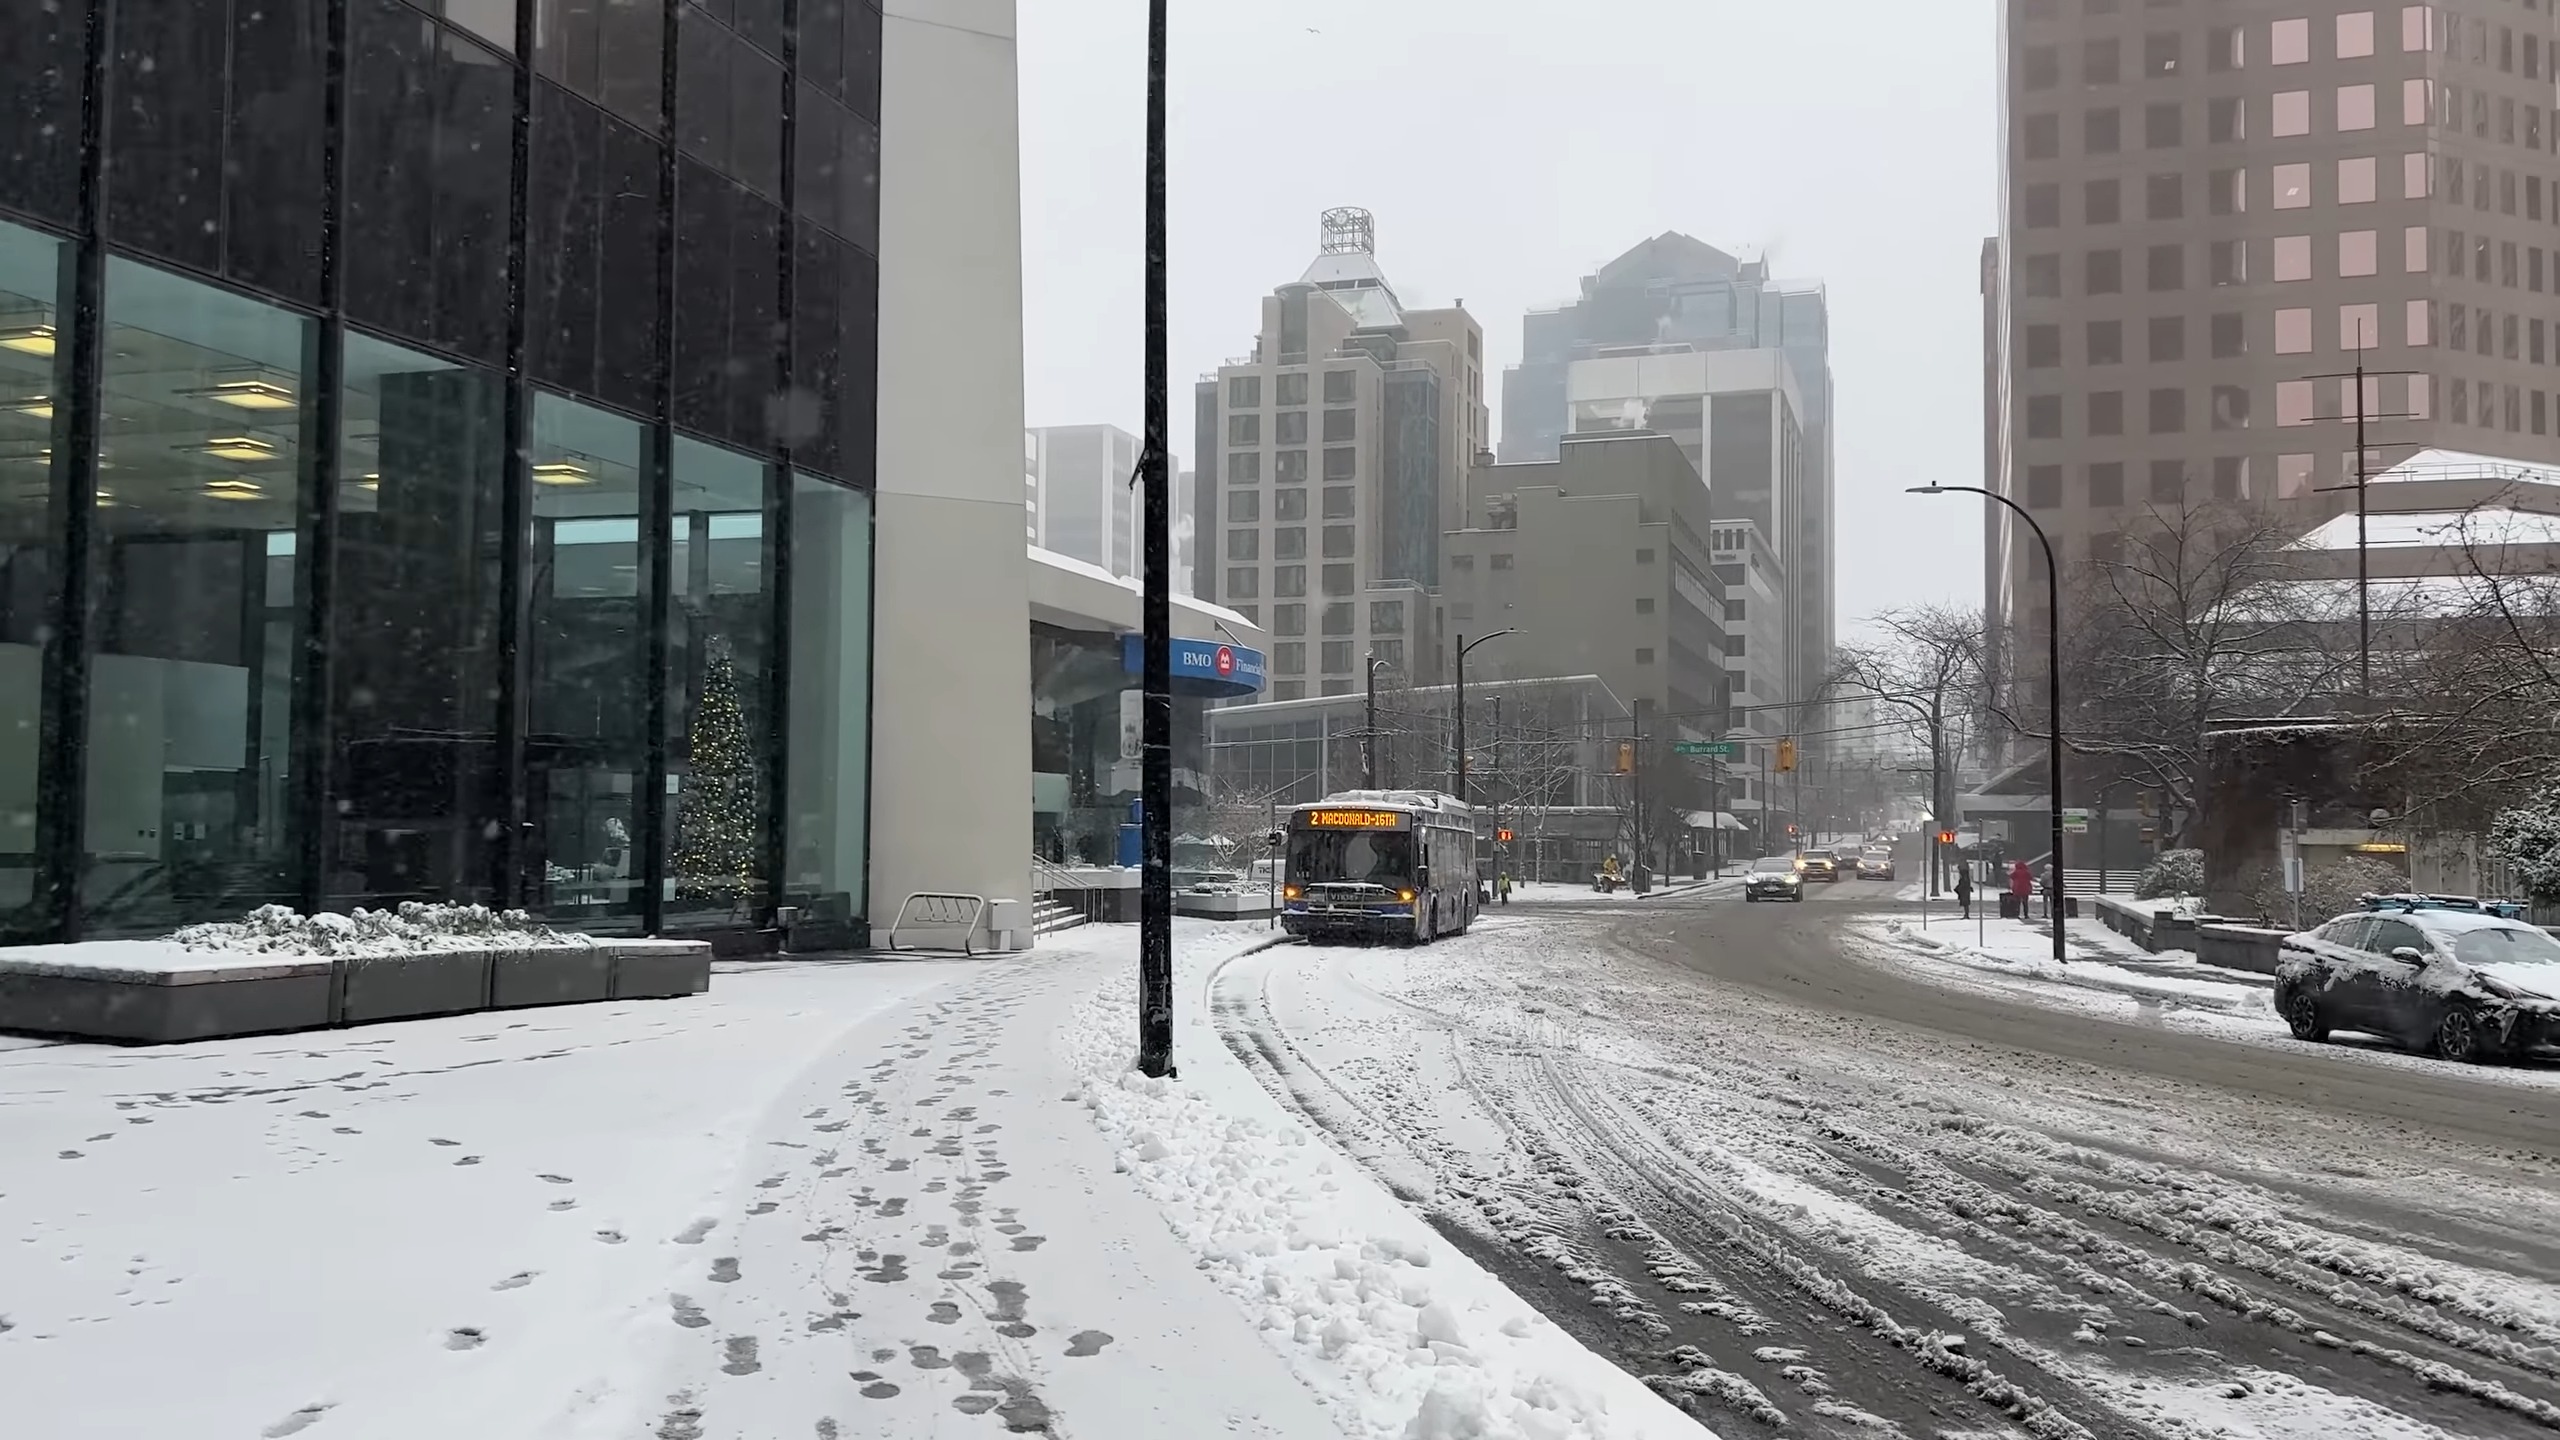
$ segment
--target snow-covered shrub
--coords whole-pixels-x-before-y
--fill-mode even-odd
[[[2317,925],[2339,915],[2362,908],[2363,895],[2407,891],[2410,879],[2394,866],[2365,856],[2349,855],[2306,869],[2299,922],[2306,927]],[[2243,893],[2251,906],[2279,926],[2293,923],[2293,898],[2284,891],[2281,870],[2266,866],[2256,873]]]
[[[2144,869],[2137,883],[2136,896],[2142,900],[2176,896],[2198,896],[2204,893],[2204,855],[2201,849],[2178,849],[2162,852]]]
[[[2560,785],[2548,786],[2523,803],[2502,811],[2491,824],[2485,842],[2490,854],[2510,866],[2517,880],[2534,900],[2560,900]]]
[[[285,905],[262,906],[236,922],[213,922],[182,927],[167,938],[190,950],[311,955],[380,955],[456,949],[511,949],[592,944],[589,936],[554,931],[520,910],[497,911],[485,906],[403,902],[394,910],[357,909],[347,914],[328,912],[305,915]]]

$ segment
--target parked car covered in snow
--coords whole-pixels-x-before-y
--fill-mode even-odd
[[[2272,998],[2295,1038],[2319,1043],[2335,1029],[2369,1033],[2458,1062],[2487,1062],[2560,1042],[2560,941],[2535,926],[2472,906],[2452,906],[2418,897],[2376,897],[2371,909],[2344,915],[2285,940]]]

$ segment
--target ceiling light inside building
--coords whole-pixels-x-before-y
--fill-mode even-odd
[[[39,419],[51,419],[54,415],[54,406],[50,396],[36,395],[7,402],[7,408],[16,413]]]
[[[536,463],[531,466],[531,476],[537,484],[557,486],[579,486],[595,483],[595,473],[579,460],[562,459]]]
[[[204,387],[180,392],[192,397],[205,399],[245,410],[268,412],[293,410],[298,403],[295,391],[289,382],[261,373],[227,376]]]
[[[201,445],[201,452],[212,457],[242,463],[248,463],[278,458],[279,450],[275,443],[255,436],[229,436],[210,439]]]
[[[264,498],[264,488],[259,482],[243,477],[233,477],[207,481],[202,492],[210,498],[229,501],[243,501]]]
[[[0,326],[0,347],[32,355],[47,357],[54,356],[56,347],[56,330],[50,323],[26,323]]]

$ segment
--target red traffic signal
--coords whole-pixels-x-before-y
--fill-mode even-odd
[[[1956,841],[1956,832],[1950,829],[1943,829],[1937,832],[1937,841],[1942,845],[1953,845]]]
[[[1497,829],[1496,836],[1497,843],[1508,843],[1514,840],[1514,831],[1508,827]]]

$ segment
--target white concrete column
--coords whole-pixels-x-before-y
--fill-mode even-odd
[[[1023,349],[1017,71],[1014,0],[887,0],[883,29],[877,549],[873,699],[872,924],[881,932],[911,892],[945,890],[1029,900],[1030,716],[1023,494]]]

